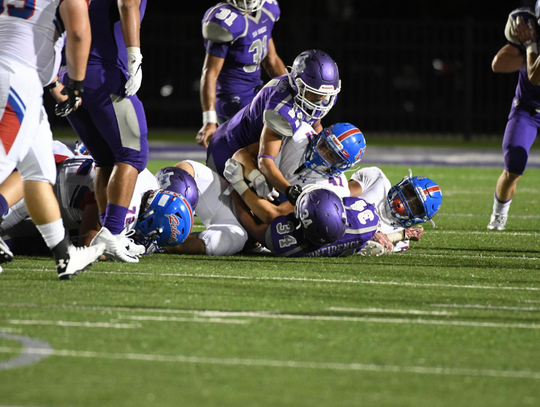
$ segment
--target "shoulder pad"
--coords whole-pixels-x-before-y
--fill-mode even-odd
[[[294,133],[291,124],[280,114],[274,110],[265,110],[263,116],[263,123],[267,126],[273,131],[279,135],[283,137],[292,137]]]
[[[279,20],[281,11],[277,1],[275,0],[266,0],[263,6],[263,11],[266,14],[275,22]]]
[[[216,6],[207,12],[202,22],[202,31],[203,37],[207,40],[220,43],[233,41],[240,37],[244,36],[248,27],[246,17],[228,5],[221,3]]]

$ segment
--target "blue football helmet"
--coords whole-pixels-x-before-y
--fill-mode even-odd
[[[360,161],[366,148],[366,141],[361,131],[356,127],[348,123],[338,123],[324,129],[316,136],[312,139],[305,152],[305,166],[318,173],[329,178],[336,176],[349,169]]]
[[[266,0],[227,0],[227,2],[240,11],[245,13],[250,12],[255,12],[261,9],[265,1]]]
[[[401,182],[391,188],[387,196],[387,200],[391,210],[396,219],[404,228],[408,228],[416,224],[431,221],[440,209],[442,201],[442,193],[440,188],[435,182],[428,178],[422,177],[412,177],[412,173],[409,169],[409,176],[404,177]]]
[[[74,153],[76,156],[85,155],[90,155],[90,153],[84,144],[84,143],[78,140],[75,141],[75,146]]]
[[[159,247],[175,246],[185,241],[192,229],[193,223],[193,212],[191,206],[187,200],[180,194],[170,191],[160,189],[151,191],[143,197],[141,205],[141,211],[135,227],[135,232],[145,237],[155,237]]]
[[[185,197],[189,202],[193,210],[195,210],[199,199],[199,195],[196,183],[193,177],[183,169],[175,167],[166,167],[159,170],[155,177],[156,177],[160,189],[167,190],[178,193]]]
[[[309,50],[301,53],[295,59],[288,75],[290,85],[295,92],[294,101],[294,106],[302,112],[306,121],[322,119],[331,109],[336,102],[337,96],[341,89],[341,82],[337,65],[329,55],[319,50]]]
[[[315,245],[320,246],[335,242],[344,235],[347,225],[347,217],[344,205],[341,199],[337,194],[330,190],[319,186],[311,185],[304,189],[297,201],[294,212],[296,218],[300,221],[304,231],[304,235],[307,240]]]

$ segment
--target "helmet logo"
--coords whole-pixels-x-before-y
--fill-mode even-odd
[[[306,64],[305,62],[308,57],[309,59],[309,55],[307,54],[306,54],[298,57],[296,61],[297,63],[296,71],[301,73],[302,72],[306,69]]]
[[[366,148],[361,148],[363,149],[360,149],[358,153],[355,157],[355,161],[359,161],[362,156],[363,156],[365,149]]]
[[[171,235],[167,242],[169,244],[175,243],[177,240],[177,236],[181,235],[180,231],[178,230],[177,225],[179,225],[179,221],[176,215],[166,214],[167,219],[171,228]]]

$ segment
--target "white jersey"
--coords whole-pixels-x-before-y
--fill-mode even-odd
[[[134,228],[140,211],[141,199],[146,191],[159,189],[159,184],[155,177],[148,169],[144,169],[138,175],[135,187],[125,220],[125,230],[130,231]]]
[[[390,182],[383,172],[378,167],[366,167],[357,171],[351,176],[351,180],[356,181],[362,187],[362,191],[359,197],[375,206],[380,220],[380,230],[386,234],[403,230],[403,227],[395,220],[387,200],[388,193],[392,186]]]
[[[11,62],[19,62],[36,71],[39,75],[43,86],[49,84],[57,73],[60,63],[59,52],[62,46],[61,33],[59,27],[61,26],[56,15],[57,9],[62,0],[36,0],[30,1],[8,0],[3,2],[4,11],[0,15],[0,63],[8,68],[14,69],[17,67]]]
[[[319,185],[324,186],[330,189],[342,198],[350,196],[350,192],[346,176],[342,174],[339,176],[328,178],[307,168],[303,167],[305,160],[304,155],[307,147],[310,141],[316,134],[310,124],[302,123],[299,128],[292,137],[284,138],[280,151],[275,160],[276,165],[286,179],[292,186],[297,184],[301,186],[310,185]]]

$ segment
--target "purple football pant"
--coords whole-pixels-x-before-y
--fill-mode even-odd
[[[256,88],[244,93],[233,95],[217,95],[216,100],[216,112],[218,116],[219,123],[223,123],[229,119],[233,116],[240,110],[247,105],[250,104],[258,92],[259,88]]]
[[[125,75],[118,69],[110,69],[106,70],[96,67],[89,67],[85,81],[85,88],[82,98],[82,105],[74,112],[67,116],[69,122],[94,159],[98,167],[111,167],[118,163],[126,163],[134,167],[140,172],[147,167],[148,157],[147,123],[142,103],[135,95],[131,97],[124,97],[124,85],[126,81]],[[67,80],[67,75],[61,75],[63,82]]]
[[[522,175],[526,167],[530,150],[536,138],[538,129],[540,128],[540,113],[531,112],[518,107],[511,110],[505,132],[502,146],[505,160],[505,170],[513,174]]]

